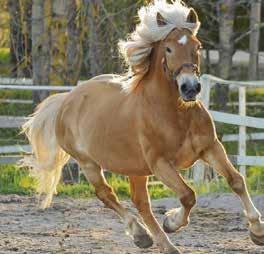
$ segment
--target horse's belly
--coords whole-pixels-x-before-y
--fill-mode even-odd
[[[90,143],[88,152],[93,159],[103,168],[113,172],[125,175],[150,175],[151,173],[144,159],[139,145],[131,140],[127,140],[124,142],[113,139],[113,137],[106,137],[103,142],[98,141]]]

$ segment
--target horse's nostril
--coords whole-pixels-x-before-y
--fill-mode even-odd
[[[185,82],[183,85],[182,83],[181,90],[184,94],[187,90],[187,84]]]
[[[198,82],[196,90],[198,94],[201,90],[201,84],[199,83]]]
[[[197,93],[195,89],[190,89],[187,93],[188,95],[193,96]]]

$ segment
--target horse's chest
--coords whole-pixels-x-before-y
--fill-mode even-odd
[[[199,150],[195,144],[194,140],[190,137],[188,136],[183,139],[179,143],[175,145],[175,148],[172,155],[173,164],[178,168],[183,169],[181,168],[186,168],[190,166],[198,159],[199,155]]]
[[[202,137],[197,133],[194,134],[191,127],[186,126],[185,128],[180,128],[176,129],[168,128],[160,136],[160,140],[163,141],[159,143],[160,147],[159,148],[160,153],[164,156],[168,158],[177,168],[181,169],[190,167],[199,157],[200,153],[204,149],[206,145]]]

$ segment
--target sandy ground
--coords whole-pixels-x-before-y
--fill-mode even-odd
[[[45,211],[39,211],[36,207],[36,200],[32,197],[24,197],[13,195],[0,196],[0,254],[7,254],[15,253],[30,254],[52,253],[77,254],[134,254],[147,253],[160,254],[156,246],[146,250],[141,250],[134,246],[130,238],[124,234],[123,225],[113,212],[105,207],[97,200],[82,200],[67,198],[56,198],[51,208]],[[212,195],[200,197],[197,206],[192,213],[190,226],[178,233],[170,235],[173,242],[185,253],[201,254],[214,253],[233,253],[240,254],[244,253],[257,254],[264,253],[264,248],[256,247],[249,239],[245,221],[243,219],[238,201],[231,195],[226,194],[222,195]],[[177,200],[172,198],[153,201],[153,209],[160,222],[163,220],[164,212],[177,204]],[[264,215],[264,196],[253,199]],[[131,203],[124,201],[126,205],[131,206]],[[131,212],[136,212],[133,208]]]

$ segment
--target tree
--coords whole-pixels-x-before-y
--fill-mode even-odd
[[[86,32],[86,27],[87,25],[82,22],[82,17],[80,14],[78,17],[78,7],[75,0],[68,0],[67,17],[67,36],[68,34],[67,40],[66,59],[67,57],[66,70],[66,85],[76,85],[79,79],[83,60],[83,46],[82,46],[84,35]],[[83,8],[80,4],[79,8]]]
[[[100,63],[100,57],[99,40],[97,27],[99,20],[99,12],[102,4],[100,0],[90,0],[88,11],[87,22],[88,22],[89,30],[89,53],[90,71],[91,76],[95,76],[102,73],[102,69]]]
[[[80,25],[80,17],[78,14],[78,8],[80,8],[80,2],[76,0],[53,0],[52,3],[51,35],[51,71],[50,76],[52,84],[67,85],[75,85],[79,79],[82,61],[82,39],[83,35],[82,30],[86,30]]]
[[[14,66],[12,70],[12,76],[17,77],[31,77],[31,37],[31,12],[32,0],[16,1],[8,0],[8,9],[10,20],[10,46],[11,62]]]
[[[50,55],[51,53],[50,48],[51,44],[50,29],[51,9],[51,5],[50,0],[33,0],[32,13],[32,52],[33,74],[33,84],[38,86],[45,85],[49,85],[50,81],[49,74],[50,76]],[[49,92],[44,91],[33,92],[33,99],[35,104],[37,104],[41,101],[48,96]]]
[[[249,47],[250,57],[248,73],[248,76],[250,80],[255,80],[257,79],[258,63],[259,41],[260,35],[260,29],[258,25],[260,24],[261,20],[261,0],[251,0],[251,4],[250,23],[250,28],[252,31],[250,35],[250,43]]]
[[[232,59],[234,52],[234,39],[233,41],[234,28],[235,0],[220,0],[218,3],[218,7],[219,29],[219,60],[218,67],[219,65],[218,74],[222,79],[229,79],[232,68]],[[219,108],[224,109],[226,106],[228,99],[228,87],[220,84],[216,86],[216,92],[215,101]]]

